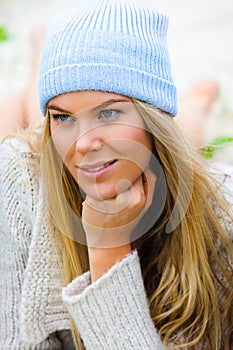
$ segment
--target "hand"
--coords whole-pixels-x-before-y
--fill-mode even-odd
[[[89,247],[110,248],[122,246],[128,244],[130,241],[133,231],[142,217],[150,206],[152,202],[153,195],[156,182],[156,176],[148,167],[139,179],[132,185],[122,192],[121,192],[115,197],[108,200],[98,200],[87,196],[83,203],[82,220],[87,240],[87,244]]]

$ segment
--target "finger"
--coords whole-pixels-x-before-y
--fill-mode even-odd
[[[109,206],[113,201],[112,199],[106,200],[101,200],[93,198],[89,196],[87,196],[85,200],[85,202],[88,206],[96,211],[105,213],[107,209]]]
[[[126,208],[130,201],[132,196],[129,189],[129,191],[125,191],[125,192],[118,195],[118,196],[111,199],[104,200],[100,201],[90,197],[87,197],[85,201],[86,203],[91,209],[96,211],[100,213],[111,214],[115,214],[120,212]]]
[[[144,172],[143,177],[143,181],[144,189],[146,196],[146,208],[149,208],[150,204],[151,205],[156,184],[157,178],[156,176],[150,168],[147,168]]]
[[[142,176],[140,176],[135,182],[131,188],[131,193],[132,191],[131,198],[131,206],[133,206],[141,208],[141,210],[144,208],[146,200],[146,197],[144,189],[143,180]]]

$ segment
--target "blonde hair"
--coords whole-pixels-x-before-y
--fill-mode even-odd
[[[226,233],[228,223],[232,223],[232,214],[228,211],[226,202],[217,195],[216,186],[222,186],[209,173],[203,159],[192,153],[180,135],[180,131],[171,116],[146,103],[132,99],[141,115],[149,132],[153,135],[156,156],[160,163],[166,178],[167,188],[166,201],[163,211],[155,225],[141,238],[140,259],[145,288],[148,296],[151,315],[165,345],[175,343],[175,349],[189,347],[193,349],[207,346],[211,350],[230,349],[230,342],[232,302],[232,270],[229,259],[232,258],[232,242]],[[82,197],[78,186],[58,155],[51,139],[49,117],[47,113],[44,131],[42,156],[42,170],[44,175],[50,218],[51,232],[55,232],[53,239],[59,241],[64,279],[64,284],[68,284],[72,279],[81,274],[89,268],[87,249],[85,245],[85,236],[82,231],[81,222]],[[71,327],[77,350],[82,347],[77,330],[71,319]]]

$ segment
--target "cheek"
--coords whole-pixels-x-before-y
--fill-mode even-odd
[[[59,128],[53,129],[51,127],[51,136],[54,146],[64,162],[66,163],[67,161],[71,156],[75,149],[75,135],[71,136],[73,135],[71,133],[67,134],[67,131],[62,129],[62,128],[57,127]]]
[[[151,134],[145,130],[143,126],[139,127],[140,126],[126,126],[120,129],[118,133],[120,136],[121,134],[122,139],[128,140],[142,145],[150,150],[152,150],[152,145],[153,143]]]
[[[123,157],[126,160],[130,161],[144,171],[150,161],[153,147],[152,138],[150,134],[144,130],[139,128],[134,128],[130,127],[132,128],[124,129],[121,133],[121,138],[118,144],[119,153],[122,153]]]

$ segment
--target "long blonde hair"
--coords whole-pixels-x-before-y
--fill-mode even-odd
[[[220,199],[217,193],[221,183],[217,182],[209,173],[203,160],[197,155],[192,153],[181,136],[181,132],[171,116],[146,103],[133,99],[134,103],[138,109],[148,130],[153,136],[155,149],[154,153],[162,168],[166,179],[167,187],[165,206],[155,225],[141,238],[140,259],[145,288],[148,296],[151,315],[165,345],[173,343],[176,349],[188,347],[193,349],[207,346],[211,350],[230,349],[232,301],[232,267],[229,262],[232,257],[232,241],[226,232],[232,224],[232,216],[224,199]],[[51,231],[56,233],[54,238],[58,240],[62,257],[64,284],[68,284],[74,277],[81,274],[89,268],[88,257],[81,221],[82,197],[78,186],[58,155],[51,139],[49,120],[49,114],[47,114],[44,130],[42,156],[42,171],[44,175],[50,218]],[[78,332],[71,319],[71,327],[76,346],[79,350],[82,346],[79,340]]]

